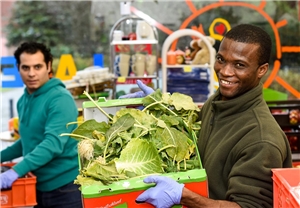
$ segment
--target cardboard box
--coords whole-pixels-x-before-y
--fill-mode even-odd
[[[300,206],[300,195],[297,196],[294,191],[295,187],[296,188],[300,189],[299,184],[300,186],[300,168],[282,168],[278,169],[272,169],[273,175],[273,190],[274,208],[280,207],[287,208],[299,208]]]
[[[87,208],[108,208],[112,207],[117,208],[133,208],[137,207],[144,208],[149,208],[153,207],[152,205],[147,203],[137,204],[135,201],[138,196],[145,190],[155,185],[153,184],[145,184],[142,180],[146,177],[137,177],[135,178],[131,178],[127,180],[121,180],[108,185],[101,185],[82,186],[81,189],[84,207]],[[167,176],[172,178],[180,183],[184,183],[187,188],[203,196],[208,197],[208,188],[207,177],[205,169],[196,169],[192,170],[189,170],[185,172],[170,173],[162,174],[163,176]],[[104,98],[99,98],[97,103],[105,112],[113,115],[122,108],[140,106],[142,103],[142,98],[128,99],[107,100]],[[97,108],[93,102],[89,101],[83,103],[83,112],[84,120],[94,119],[99,122],[108,120],[104,114]],[[202,167],[200,160],[200,167]],[[175,207],[181,207],[180,205]]]
[[[36,201],[36,177],[32,173],[28,173],[23,177],[16,180],[13,184],[11,189],[7,190],[1,190],[0,197],[1,195],[1,205],[0,207],[4,208],[13,207],[18,207],[33,206],[37,204]],[[13,166],[13,163],[8,163],[6,164],[1,164],[1,166]]]

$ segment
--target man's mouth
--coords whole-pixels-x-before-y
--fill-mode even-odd
[[[233,85],[234,83],[235,82],[231,82],[224,80],[221,79],[220,82],[221,84],[228,85]]]
[[[27,82],[30,84],[35,84],[37,82],[35,80],[31,80]]]

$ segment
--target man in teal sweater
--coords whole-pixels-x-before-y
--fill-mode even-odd
[[[181,204],[187,207],[202,208],[222,207],[227,208],[251,207],[260,208],[273,207],[273,185],[271,169],[292,167],[291,151],[287,138],[272,115],[263,97],[262,91],[263,87],[261,80],[268,70],[272,45],[270,36],[258,26],[243,24],[235,27],[225,34],[217,53],[214,67],[219,83],[219,89],[204,104],[200,111],[201,129],[198,141],[198,146],[203,166],[207,173],[209,188],[209,198],[201,196],[191,191],[175,181],[169,178],[161,176],[150,176],[144,179],[144,183],[156,183],[155,187],[150,188],[141,194],[135,201],[139,202],[145,202],[153,204],[156,208],[167,208],[177,204]],[[123,96],[121,98],[142,97],[154,92],[138,81],[141,91]]]
[[[59,134],[72,132],[77,125],[72,125],[67,128],[66,123],[77,121],[78,111],[72,96],[59,79],[51,78],[52,68],[52,56],[49,49],[43,44],[34,42],[22,43],[15,52],[15,56],[21,77],[26,86],[24,93],[18,101],[17,106],[19,121],[19,128],[20,138],[12,145],[1,152],[1,162],[10,161],[23,155],[23,159],[9,170],[0,175],[1,188],[9,188],[16,179],[25,175],[26,173],[31,172],[37,177],[37,208],[47,207],[66,208],[82,208],[81,193],[78,186],[73,183],[78,173],[77,141],[69,137],[61,137]]]

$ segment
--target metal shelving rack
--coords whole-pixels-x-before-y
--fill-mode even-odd
[[[109,69],[112,73],[116,74],[115,72],[114,65],[116,53],[115,48],[116,45],[144,45],[149,44],[154,45],[157,58],[158,60],[159,50],[158,39],[158,35],[156,27],[146,20],[140,17],[133,15],[126,15],[121,18],[115,23],[111,29],[109,37],[110,45],[110,69]],[[137,20],[142,20],[148,23],[151,27],[153,31],[154,35],[154,39],[144,40],[130,40],[118,41],[114,41],[113,38],[114,31],[121,27],[121,24],[128,20],[132,21]],[[134,80],[147,78],[148,79],[156,79],[156,87],[159,88],[159,78],[158,76],[159,72],[158,65],[158,61],[156,61],[156,73],[155,75],[147,76],[138,76],[122,77],[125,79],[134,79]],[[116,76],[114,79],[115,83],[115,85],[113,88],[113,98],[117,97],[116,96],[116,90],[117,80],[121,77]],[[132,52],[133,50],[129,51]]]
[[[187,66],[192,68],[195,67],[202,67],[209,68],[210,70],[209,96],[211,96],[214,92],[214,71],[213,64],[215,60],[214,54],[213,51],[213,47],[210,43],[206,38],[206,37],[197,31],[190,29],[181,29],[174,32],[169,36],[168,36],[163,45],[162,50],[162,92],[167,92],[167,69],[170,68],[182,68],[187,67]],[[181,65],[175,64],[177,65],[168,65],[167,62],[167,53],[172,43],[176,40],[184,36],[194,36],[198,38],[202,39],[207,46],[209,50],[210,62],[210,64],[202,65]],[[197,103],[200,105],[203,103]]]
[[[279,101],[267,101],[267,103],[272,114],[279,125],[285,133],[289,141],[291,136],[295,137],[296,141],[295,141],[294,145],[290,144],[291,145],[292,157],[293,161],[300,161],[300,118],[298,118],[298,122],[293,124],[290,121],[289,115],[290,111],[295,109],[300,111],[300,100],[283,100]],[[297,149],[293,149],[293,148],[293,147]],[[275,112],[278,111],[277,113]]]

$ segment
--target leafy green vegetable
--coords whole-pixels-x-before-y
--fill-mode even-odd
[[[179,131],[174,128],[166,126],[164,129],[160,128],[157,129],[157,139],[161,140],[163,147],[170,145],[173,145],[166,149],[167,154],[174,160],[178,162],[183,161],[188,153],[189,149],[188,148],[189,145],[187,141],[188,137]]]
[[[104,160],[106,159],[106,155],[108,146],[113,139],[117,137],[119,133],[125,131],[133,126],[135,119],[129,114],[125,114],[125,115],[119,118],[116,122],[112,124],[111,128],[109,128],[105,135],[107,139],[107,142],[105,146],[104,153]]]
[[[122,173],[123,172],[129,171],[133,173],[138,176],[145,175],[153,173],[162,173],[163,171],[162,165],[162,161],[159,155],[158,151],[156,147],[153,143],[143,139],[133,138],[127,145],[123,150],[121,154],[119,159],[116,160],[116,165],[118,172]]]
[[[116,169],[116,166],[114,161],[111,161],[107,164],[100,161],[102,160],[96,159],[84,170],[84,175],[92,177],[92,178],[100,180],[105,185],[118,180],[123,179],[127,179],[128,177],[127,178],[124,174],[120,174]]]
[[[98,122],[93,119],[85,121],[80,125],[70,134],[63,134],[60,136],[70,136],[75,139],[79,140],[78,151],[81,162],[81,169],[79,174],[75,183],[83,185],[91,184],[94,179],[95,184],[108,184],[114,181],[128,178],[156,173],[184,171],[196,168],[202,168],[199,153],[196,146],[197,136],[200,130],[200,123],[196,122],[198,117],[199,108],[193,101],[191,97],[178,93],[169,94],[163,93],[158,89],[153,93],[143,98],[143,103],[144,109],[140,110],[133,108],[124,108],[120,110],[113,115],[104,114],[109,118],[108,122]],[[97,106],[102,113],[104,110]]]

